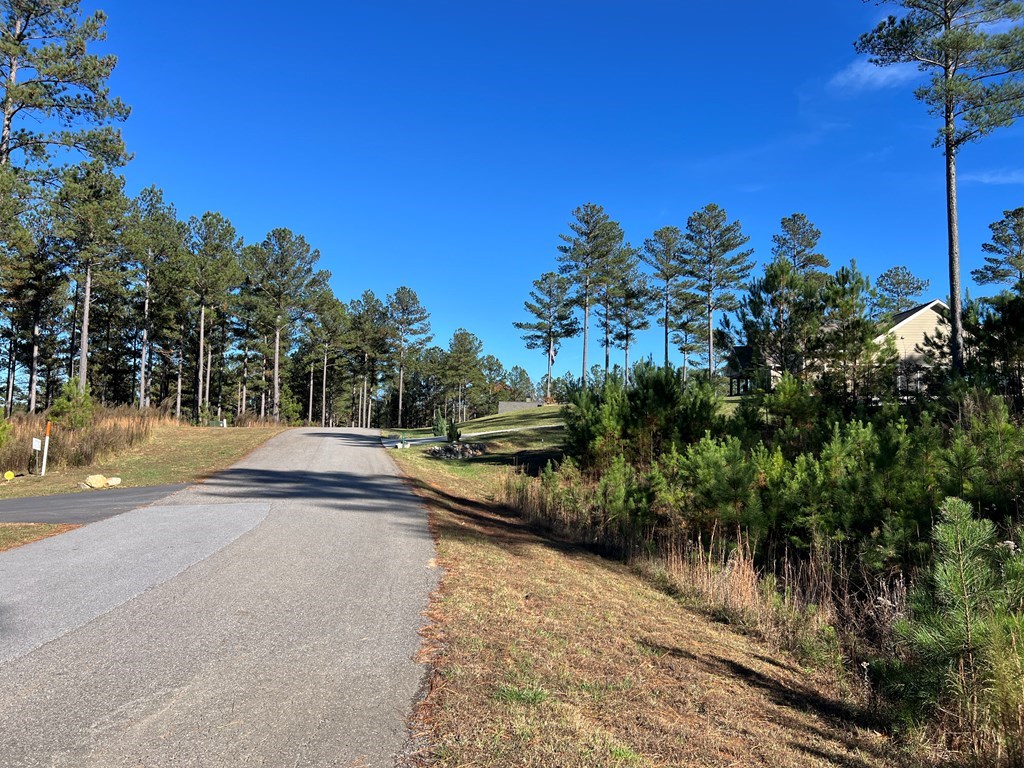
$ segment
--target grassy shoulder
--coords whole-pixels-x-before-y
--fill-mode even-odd
[[[0,523],[0,552],[5,551],[41,539],[67,532],[80,526],[67,524],[29,523]]]
[[[562,405],[546,405],[512,413],[488,416],[463,422],[458,425],[463,434],[468,436],[483,432],[490,433],[496,431],[531,429],[536,427],[555,428],[562,425]],[[402,437],[409,439],[432,437],[434,433],[430,427],[412,429],[386,429],[381,436],[385,439],[398,439]]]
[[[426,446],[391,452],[428,504],[445,577],[431,604],[426,645],[437,670],[430,694],[419,712],[419,725],[431,736],[431,758],[442,766],[725,766],[890,766],[902,762],[899,754],[860,712],[833,695],[825,681],[787,658],[685,606],[627,566],[530,529],[491,501],[505,467],[514,463],[535,465],[541,456],[558,453],[559,430],[538,430],[488,437],[485,455],[461,462],[431,458]],[[482,431],[475,422],[463,426],[464,433]]]
[[[279,432],[284,427],[255,427],[220,429],[168,424],[160,424],[154,428],[152,436],[145,442],[84,467],[50,468],[45,477],[26,475],[0,485],[0,499],[74,492],[79,490],[79,485],[90,473],[121,477],[123,486],[136,487],[196,481],[229,466]]]

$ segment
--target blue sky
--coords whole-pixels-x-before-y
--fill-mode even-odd
[[[475,333],[506,366],[523,365],[536,380],[545,370],[544,354],[525,350],[512,322],[526,319],[522,305],[536,277],[555,266],[556,248],[575,207],[589,200],[603,205],[635,245],[665,224],[683,227],[690,213],[712,201],[740,220],[759,261],[770,258],[771,237],[783,216],[804,211],[823,232],[821,247],[835,267],[852,259],[872,277],[897,263],[932,281],[930,296],[944,297],[948,287],[942,157],[931,145],[937,126],[910,92],[920,76],[913,70],[879,70],[858,59],[851,43],[884,15],[884,8],[857,0],[790,0],[784,3],[574,0],[343,2],[228,2],[108,0],[97,4],[109,14],[107,49],[120,57],[110,88],[134,108],[123,134],[136,159],[125,169],[130,193],[156,183],[185,216],[219,209],[249,241],[260,239],[271,227],[288,226],[319,248],[337,296],[346,301],[371,288],[381,298],[403,283],[418,291],[442,345],[460,325]],[[1018,124],[964,150],[960,159],[964,282],[982,259],[980,247],[1003,210],[1024,205],[1024,126]],[[565,343],[555,371],[579,371],[580,339]],[[631,358],[660,353],[660,328],[643,335]]]

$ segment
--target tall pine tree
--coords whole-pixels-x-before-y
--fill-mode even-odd
[[[563,244],[558,247],[561,273],[569,277],[575,287],[575,300],[583,312],[583,340],[582,377],[585,383],[588,372],[588,355],[590,320],[590,310],[594,300],[595,285],[601,266],[605,262],[613,247],[613,235],[622,233],[616,223],[612,222],[601,206],[594,203],[587,203],[573,211],[574,220],[569,223],[570,234],[560,234]]]
[[[527,332],[522,335],[528,349],[544,349],[547,360],[546,398],[551,399],[551,385],[552,369],[562,341],[580,334],[580,326],[573,313],[573,308],[569,297],[570,287],[568,279],[553,272],[547,272],[533,282],[534,288],[530,293],[530,300],[524,302],[524,307],[536,319],[532,322],[517,322],[513,324],[517,329]]]
[[[423,306],[414,290],[402,285],[392,294],[387,297],[389,325],[393,335],[393,347],[398,368],[398,406],[397,425],[400,429],[403,425],[403,402],[405,373],[409,355],[416,354],[433,340],[433,336],[430,331],[429,313]]]
[[[740,250],[750,239],[742,233],[740,221],[728,222],[726,212],[713,203],[690,215],[684,237],[685,275],[693,280],[694,291],[702,297],[704,313],[703,332],[706,338],[709,377],[715,373],[714,340],[715,312],[730,312],[738,309],[739,303],[736,292],[742,289],[753,266],[751,250]]]
[[[904,11],[902,17],[890,16],[856,41],[857,52],[870,54],[872,63],[882,66],[910,63],[931,74],[929,82],[915,89],[915,96],[925,104],[929,113],[941,121],[935,145],[944,151],[948,255],[950,290],[950,339],[953,368],[958,374],[964,371],[963,333],[957,183],[957,158],[962,147],[1014,122],[1024,111],[1024,5],[1010,0],[884,0]]]

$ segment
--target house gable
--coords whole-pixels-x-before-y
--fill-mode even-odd
[[[941,300],[936,299],[893,316],[891,325],[887,331],[876,338],[876,343],[883,343],[887,336],[892,338],[901,363],[923,364],[924,356],[920,349],[924,344],[926,336],[934,338],[944,321],[942,312],[949,309]]]

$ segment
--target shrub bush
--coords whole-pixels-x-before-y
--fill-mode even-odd
[[[446,436],[448,428],[448,424],[444,416],[438,411],[435,415],[432,427],[432,434],[436,437],[441,437]]]
[[[933,715],[952,738],[952,747],[969,753],[984,765],[1024,766],[1024,557],[1018,540],[999,541],[993,522],[975,518],[970,505],[958,498],[946,498],[932,536],[936,552],[935,563],[911,594],[911,616],[897,624],[897,632],[904,642],[904,657],[889,670],[888,683],[910,718],[920,721],[922,712]]]
[[[56,399],[49,412],[50,419],[56,424],[68,429],[85,429],[92,425],[94,409],[90,388],[88,384],[80,391],[79,386],[79,380],[74,376],[63,385],[61,393]]]

